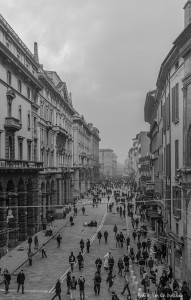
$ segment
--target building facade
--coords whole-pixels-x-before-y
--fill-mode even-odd
[[[100,173],[101,173],[106,176],[116,176],[117,174],[117,157],[115,153],[114,153],[112,149],[99,149],[99,157],[100,169]]]
[[[154,185],[156,200],[163,204],[162,214],[164,231],[166,236],[168,255],[168,263],[172,266],[174,277],[179,280],[186,280],[191,287],[191,248],[189,240],[191,239],[191,224],[190,220],[191,208],[191,203],[190,199],[191,191],[191,167],[190,158],[191,148],[190,137],[191,119],[190,115],[191,101],[191,86],[190,82],[191,64],[190,65],[191,57],[191,0],[186,2],[184,9],[185,13],[185,28],[175,40],[172,48],[162,63],[159,73],[156,86],[156,92],[148,92],[145,103],[145,121],[149,122],[150,126],[150,143],[152,159],[152,180]]]
[[[73,160],[74,156],[73,119],[76,112],[73,107],[71,94],[67,90],[66,83],[62,81],[55,71],[45,71],[43,67],[39,62],[37,42],[34,46],[34,55],[26,46],[2,16],[0,14],[0,91],[2,108],[0,112],[0,229],[0,256],[6,254],[8,247],[16,246],[19,240],[26,240],[28,236],[33,234],[42,229],[42,225],[47,223],[53,216],[62,218],[64,213],[65,205],[73,202],[74,176]],[[94,182],[98,179],[99,171],[99,130],[90,123],[86,128],[86,136],[89,140],[84,143],[86,155],[83,162],[88,166],[87,184],[82,180],[83,176],[79,178],[84,191]],[[78,157],[82,160],[80,147]]]

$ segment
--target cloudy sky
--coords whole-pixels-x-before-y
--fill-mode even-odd
[[[148,130],[148,125],[144,121],[144,116],[143,112],[146,93],[150,90],[154,89],[161,63],[172,47],[172,43],[183,29],[184,25],[183,18],[183,8],[187,0],[50,0],[0,0],[1,13],[32,52],[34,41],[38,42],[40,63],[44,65],[44,69],[57,71],[62,80],[67,83],[68,89],[73,94],[73,106],[79,113],[84,115],[86,121],[93,124],[99,129],[101,139],[100,148],[113,148],[120,162],[124,161],[131,146],[133,137],[142,130]]]

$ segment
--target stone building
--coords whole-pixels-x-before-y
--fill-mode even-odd
[[[114,153],[112,149],[99,149],[99,157],[100,169],[100,173],[104,174],[106,176],[116,176],[117,174],[117,157],[115,153]]]
[[[174,277],[180,280],[187,280],[191,287],[191,248],[190,244],[191,234],[190,216],[191,212],[191,161],[190,156],[191,150],[191,119],[190,115],[191,101],[191,86],[190,82],[191,64],[191,2],[190,0],[184,5],[185,17],[185,27],[173,43],[173,46],[161,65],[157,81],[156,90],[156,94],[148,93],[145,104],[145,120],[150,123],[151,150],[154,167],[155,176],[153,180],[158,197],[163,204],[164,208],[162,210],[165,236],[168,253],[168,263],[172,265]],[[149,115],[152,110],[152,117]]]
[[[26,240],[28,236],[33,234],[42,229],[42,225],[48,222],[53,215],[62,219],[65,205],[73,202],[73,190],[74,186],[73,175],[74,171],[73,166],[73,118],[76,113],[72,104],[72,95],[68,93],[66,83],[62,81],[55,71],[45,71],[43,67],[39,62],[37,42],[34,46],[34,55],[26,46],[2,16],[0,14],[0,92],[1,100],[0,123],[0,245],[0,256],[7,252],[7,248],[16,246],[19,240]],[[88,162],[91,166],[88,185],[84,189],[97,180],[99,173],[99,130],[89,123],[89,152],[84,162]]]

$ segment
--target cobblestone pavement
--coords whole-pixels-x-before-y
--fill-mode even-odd
[[[126,246],[124,243],[124,248],[120,248],[116,247],[113,229],[115,223],[118,227],[118,230],[123,232],[125,236],[129,230],[131,236],[131,234],[132,230],[130,218],[121,218],[116,212],[116,208],[114,207],[112,212],[106,213],[106,199],[104,199],[103,204],[98,206],[98,208],[93,208],[91,204],[86,206],[86,212],[84,217],[80,211],[78,216],[74,219],[75,225],[71,227],[69,225],[61,230],[62,242],[60,248],[57,248],[56,240],[52,239],[46,246],[47,258],[41,259],[41,253],[36,254],[33,260],[33,265],[29,267],[27,262],[22,268],[26,276],[25,289],[25,294],[17,293],[16,290],[16,276],[12,276],[9,294],[4,295],[3,290],[3,284],[0,288],[0,299],[13,299],[17,300],[23,299],[32,300],[36,299],[40,300],[51,299],[54,294],[54,285],[57,279],[61,277],[62,285],[62,300],[68,300],[69,298],[66,294],[66,287],[65,274],[69,267],[68,258],[71,251],[73,251],[76,256],[80,250],[79,247],[79,242],[82,237],[86,242],[87,238],[92,239],[92,243],[90,249],[90,253],[85,253],[84,258],[84,267],[83,271],[79,271],[77,265],[74,271],[77,279],[82,274],[86,280],[85,291],[86,300],[92,300],[97,298],[105,300],[111,300],[111,292],[109,292],[105,281],[107,277],[107,272],[102,268],[102,279],[100,296],[95,296],[93,289],[93,278],[96,270],[95,265],[95,261],[97,257],[103,258],[106,253],[111,252],[115,261],[114,274],[116,274],[113,287],[120,299],[127,299],[127,295],[119,295],[123,288],[123,279],[118,276],[117,263],[118,259],[126,253]],[[101,232],[107,230],[109,234],[107,245],[102,238],[100,245],[96,235],[97,228],[84,227],[83,224],[92,220],[93,219],[98,221],[98,226],[104,222]],[[139,273],[139,268],[137,265],[133,265],[133,269],[136,276],[136,281],[138,281],[140,286],[141,279]],[[135,299],[134,288],[132,280],[130,281],[130,289],[132,293],[132,299]],[[153,238],[153,233],[151,230],[148,235]],[[80,299],[78,289],[76,300]],[[135,245],[131,238],[131,244],[136,249]],[[163,268],[159,265],[159,274]],[[152,289],[153,293],[155,289],[153,285]],[[89,203],[87,199],[85,203]]]

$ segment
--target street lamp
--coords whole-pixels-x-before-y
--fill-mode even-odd
[[[8,208],[7,209],[7,222],[6,226],[7,234],[7,251],[8,253],[9,241],[9,220],[15,217],[13,216],[12,211],[12,210]]]

